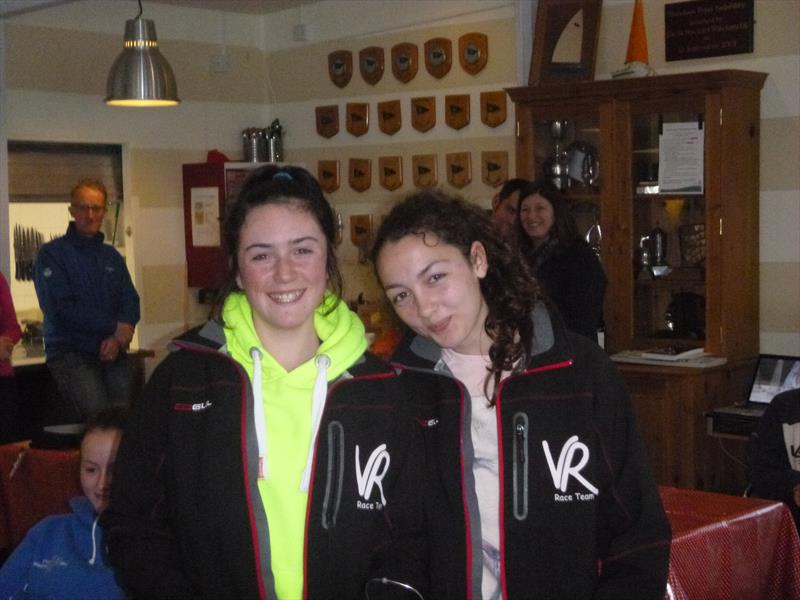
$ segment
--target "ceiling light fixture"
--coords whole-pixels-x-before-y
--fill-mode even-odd
[[[177,86],[172,69],[159,50],[154,21],[142,18],[142,1],[138,0],[139,12],[136,18],[126,21],[123,52],[115,59],[108,76],[106,104],[116,106],[148,107],[177,105],[180,101],[177,95]]]

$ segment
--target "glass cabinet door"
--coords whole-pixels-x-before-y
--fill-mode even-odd
[[[634,343],[639,349],[654,346],[674,346],[679,350],[704,346],[706,335],[706,205],[704,193],[704,131],[703,114],[694,112],[632,114],[632,146],[631,169],[633,189],[632,224],[634,303],[633,327]]]
[[[584,113],[536,115],[533,121],[533,158],[535,179],[548,181],[558,188],[569,203],[581,234],[597,253],[601,256],[602,231],[600,225],[600,194],[602,185],[600,135],[599,119],[596,112],[588,111]]]

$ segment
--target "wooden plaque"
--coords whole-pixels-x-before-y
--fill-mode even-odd
[[[402,156],[383,156],[379,158],[379,177],[380,185],[388,190],[392,191],[402,186],[403,177],[402,172]]]
[[[348,132],[355,136],[360,136],[365,134],[369,128],[369,107],[368,103],[346,103],[346,128]]]
[[[318,160],[318,173],[317,177],[321,188],[326,192],[329,193],[336,191],[339,187],[340,164],[340,160]]]
[[[328,56],[328,67],[329,75],[333,83],[340,88],[344,88],[349,82],[352,76],[352,52],[345,50],[339,50],[330,53]]]
[[[428,154],[426,155],[416,155],[412,156],[412,168],[414,185],[419,188],[427,188],[436,186],[438,182],[436,154]]]
[[[399,100],[394,100],[390,101],[380,102],[377,105],[378,124],[381,131],[388,135],[392,135],[400,130],[402,124],[401,117],[401,104]]]
[[[488,126],[492,127],[496,127],[505,122],[507,115],[507,96],[505,91],[501,90],[499,91],[481,92],[480,97],[481,121]]]
[[[434,78],[443,78],[449,71],[452,64],[452,43],[450,39],[444,38],[434,38],[425,42],[424,48],[426,69]]]
[[[435,97],[431,96],[429,97],[419,97],[411,99],[411,119],[412,127],[421,132],[429,131],[436,123]]]
[[[461,94],[457,95],[449,95],[445,96],[445,121],[448,126],[457,130],[462,128],[470,122],[470,98],[469,94]]]
[[[403,83],[407,83],[415,77],[418,69],[418,49],[416,45],[411,43],[400,43],[391,48],[392,66],[392,71],[395,77]]]
[[[493,187],[500,187],[508,178],[508,151],[485,151],[481,153],[482,170],[482,181],[486,184]]]
[[[471,182],[471,156],[469,152],[459,152],[446,154],[447,179],[450,184],[457,188],[462,188]]]
[[[475,75],[479,72],[486,66],[488,59],[488,38],[485,34],[479,33],[470,33],[462,35],[459,39],[459,60],[462,67],[468,74]]]
[[[368,189],[371,185],[371,159],[349,158],[348,174],[349,182],[352,189],[362,192]]]
[[[373,46],[359,50],[359,70],[364,80],[371,85],[375,85],[381,79],[384,72],[384,51],[383,47]]]
[[[338,105],[318,106],[315,110],[316,116],[316,128],[319,135],[326,138],[329,138],[337,134],[339,130],[339,116]]]

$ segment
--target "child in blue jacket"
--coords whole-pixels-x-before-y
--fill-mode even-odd
[[[7,600],[42,598],[53,599],[95,599],[111,600],[123,597],[123,592],[117,584],[112,570],[105,560],[103,534],[98,522],[100,513],[107,507],[114,464],[118,446],[128,411],[122,406],[113,406],[99,412],[87,422],[81,445],[80,481],[84,495],[70,500],[71,514],[49,516],[34,526],[0,569],[0,598]]]

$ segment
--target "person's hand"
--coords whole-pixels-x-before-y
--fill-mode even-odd
[[[0,336],[0,360],[6,360],[10,358],[13,348],[15,344],[9,337],[5,336]]]
[[[800,507],[800,484],[796,484],[793,489],[793,499],[796,506]]]
[[[118,357],[119,353],[122,348],[118,340],[114,336],[110,336],[102,341],[100,345],[99,356],[100,360],[104,362],[112,362]]]
[[[115,332],[113,336],[119,344],[122,350],[126,350],[130,344],[135,330],[134,326],[123,322],[118,322]]]

